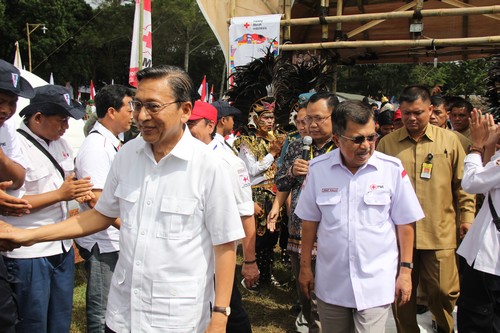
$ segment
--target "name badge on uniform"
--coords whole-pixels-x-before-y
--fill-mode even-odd
[[[430,152],[427,156],[427,160],[422,165],[421,178],[425,179],[429,179],[431,178],[432,170],[432,166],[433,168],[432,162],[433,154],[431,153]]]

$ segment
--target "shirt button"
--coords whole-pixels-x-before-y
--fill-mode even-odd
[[[140,261],[136,261],[136,265],[139,266],[141,265],[141,262]]]
[[[141,232],[141,235],[145,235],[146,233],[143,229]]]
[[[137,295],[139,294],[139,290],[135,289],[134,290],[134,294]]]
[[[352,255],[350,258],[351,261],[354,261],[355,259],[354,255],[353,257]]]
[[[151,205],[152,201],[150,200],[149,200],[146,202],[148,206]]]

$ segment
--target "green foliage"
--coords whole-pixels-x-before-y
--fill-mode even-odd
[[[339,76],[338,91],[368,95],[379,98],[383,95],[388,96],[397,96],[406,85],[419,84],[425,85],[431,88],[438,84],[444,85],[447,94],[469,96],[473,94],[483,95],[485,91],[484,81],[487,75],[486,62],[484,59],[467,61],[442,63],[439,63],[436,69],[432,64],[394,64],[372,65],[363,65],[351,67],[343,66],[339,72]]]

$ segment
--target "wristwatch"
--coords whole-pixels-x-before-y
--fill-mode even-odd
[[[218,312],[224,314],[228,318],[231,313],[231,309],[228,305],[228,307],[224,307],[214,306],[212,310],[212,312]]]
[[[400,267],[404,267],[406,268],[413,269],[414,266],[412,262],[400,262]]]

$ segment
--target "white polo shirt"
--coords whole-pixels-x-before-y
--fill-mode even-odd
[[[48,158],[45,154],[44,154],[26,138],[17,132],[16,134],[21,145],[21,151],[27,162],[25,182],[21,189],[27,195],[31,195],[40,194],[58,189],[63,184],[64,180],[61,174]],[[32,210],[30,214],[19,217],[8,216],[4,217],[5,221],[16,227],[28,229],[56,223],[66,219],[68,216],[68,207],[66,201],[62,201],[38,210]],[[54,158],[58,162],[65,172],[65,176],[68,176],[74,169],[72,149],[65,139],[61,138],[48,144],[44,140],[37,136],[22,122],[19,127],[35,138]],[[39,243],[29,247],[22,247],[9,252],[1,253],[6,257],[19,259],[26,258],[36,258],[54,255],[62,253],[61,241]],[[64,240],[63,242],[65,250],[69,250],[72,245],[72,240]]]
[[[16,133],[15,124],[13,118],[9,118],[0,128],[0,147],[3,151],[6,156],[26,169],[26,161],[22,154],[20,145],[19,140]],[[20,197],[24,194],[21,189],[13,190],[10,189],[6,191],[8,194],[16,197]]]
[[[76,159],[76,172],[77,178],[81,178],[90,176],[95,189],[103,189],[109,171],[116,154],[120,146],[120,140],[111,133],[107,128],[97,121],[83,142],[78,152]],[[100,253],[107,253],[119,251],[119,230],[112,226],[109,228],[85,237],[75,239],[79,246],[83,247],[90,252],[93,246],[97,243],[99,247]],[[90,209],[88,205],[85,203],[79,205],[79,211],[82,212]]]
[[[489,206],[487,196],[470,229],[466,235],[457,251],[458,254],[465,258],[471,267],[474,262],[474,269],[483,272],[495,275],[500,277],[500,234],[492,221],[492,215]],[[478,154],[473,153],[467,155],[465,159],[464,174],[462,181],[462,188],[469,193],[483,193],[491,195],[492,201],[498,215],[500,212],[500,150],[498,150],[489,162],[483,168],[482,159]]]
[[[20,143],[17,137],[14,121],[11,117],[9,120],[5,121],[3,125],[0,128],[0,147],[3,151],[6,156],[7,156],[13,161],[19,164],[24,167],[26,166],[26,162],[21,151]]]
[[[154,158],[151,146],[141,138],[130,141],[116,155],[101,196],[95,208],[105,216],[121,218],[122,224],[120,231],[120,255],[112,278],[106,314],[106,324],[115,332],[204,332],[210,320],[210,303],[213,299],[214,287],[214,257],[213,246],[241,239],[245,236],[229,180],[223,162],[203,143],[191,136],[189,130],[185,129],[182,138],[167,156],[157,163]]]
[[[398,247],[395,225],[412,223],[424,217],[424,215],[410,181],[399,159],[375,151],[366,164],[357,170],[354,175],[343,165],[339,149],[310,160],[309,170],[294,213],[302,219],[319,223],[317,234],[317,252],[315,290],[318,297],[326,303],[361,310],[393,303],[395,295],[395,283],[398,266]]]
[[[254,203],[252,197],[252,193],[250,181],[250,177],[244,162],[231,151],[225,148],[226,145],[215,138],[208,145],[208,147],[217,153],[227,165],[232,173],[231,182],[237,205],[240,216],[250,216],[254,214]]]

